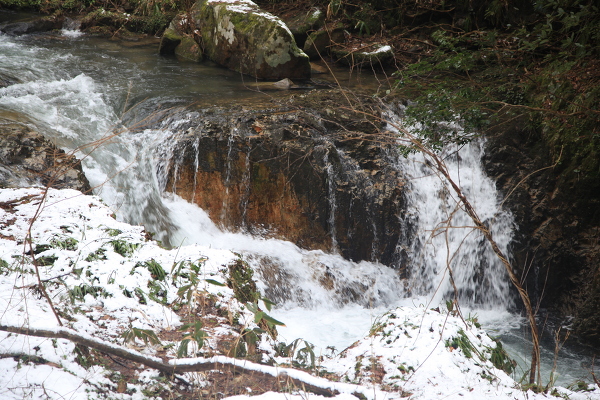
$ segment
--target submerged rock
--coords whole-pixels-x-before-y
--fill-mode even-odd
[[[35,17],[25,21],[9,22],[0,24],[0,31],[12,35],[19,35],[44,32],[61,29],[65,20],[64,16],[56,14],[55,15],[40,17]]]
[[[7,87],[17,83],[20,83],[20,80],[12,76],[0,72],[0,88]]]
[[[86,192],[90,192],[90,185],[82,171],[80,161],[74,156],[66,153],[48,140],[29,123],[0,115],[0,188],[13,188],[39,185],[63,189],[69,188]]]
[[[227,1],[209,0],[201,0],[194,5],[193,14],[193,22],[201,33],[205,53],[212,61],[231,69],[261,79],[310,79],[310,69],[309,58],[298,48],[292,34],[284,23],[278,18],[262,10],[253,2],[246,0]]]

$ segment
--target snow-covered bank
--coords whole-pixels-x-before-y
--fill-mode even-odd
[[[197,352],[190,343],[188,356],[206,357],[231,354],[222,347],[224,337],[240,337],[240,332],[257,329],[257,316],[236,300],[232,289],[215,284],[227,282],[227,266],[239,259],[230,251],[194,245],[167,250],[150,240],[142,228],[115,221],[110,210],[97,198],[71,190],[49,190],[46,197],[41,189],[0,189],[0,325],[56,330],[58,322],[38,286],[32,257],[37,260],[40,275],[64,325],[86,335],[124,347],[130,347],[147,356],[173,360],[187,329],[181,329],[185,318],[204,316],[205,345]],[[360,397],[371,399],[408,397],[414,399],[543,399],[551,396],[522,391],[513,379],[494,365],[491,358],[498,356],[497,345],[485,332],[444,310],[431,310],[418,306],[394,308],[376,320],[367,336],[340,354],[315,362],[322,377],[309,377],[306,372],[285,370],[287,376],[297,376],[313,385],[339,391],[338,400]],[[69,340],[36,337],[0,332],[0,399],[84,399],[93,398],[140,399],[158,396],[157,392],[148,390],[159,382],[158,372],[138,367],[139,374],[123,386],[112,371],[94,362]],[[274,367],[238,360],[259,371],[270,372],[294,360],[275,354],[276,342],[262,334],[257,361],[277,362]],[[319,397],[282,386],[281,392],[256,392],[262,400]],[[595,387],[590,391],[575,392],[558,387],[554,393],[572,399],[600,399],[600,389]],[[182,378],[191,385],[185,390],[200,390],[207,382],[201,373],[186,373]],[[125,342],[122,335],[134,332],[135,341]],[[156,345],[151,334],[155,333],[162,343]],[[192,308],[205,311],[192,314]]]

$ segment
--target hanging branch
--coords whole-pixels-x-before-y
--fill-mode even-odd
[[[400,132],[403,132],[413,148],[414,148],[432,161],[432,165],[443,177],[450,185],[458,197],[466,213],[472,220],[477,228],[481,231],[496,255],[505,267],[511,282],[517,290],[525,308],[531,330],[532,342],[533,346],[529,381],[530,385],[536,382],[536,370],[539,376],[540,351],[539,333],[534,311],[528,294],[520,282],[507,258],[499,247],[494,239],[491,231],[481,220],[478,216],[475,210],[464,194],[461,189],[454,181],[450,175],[444,162],[441,157],[426,146],[422,142],[412,135],[404,130],[397,127]]]
[[[468,200],[460,188],[452,178],[443,159],[424,143],[405,129],[400,126],[389,121],[385,121],[392,125],[396,130],[404,135],[404,140],[395,134],[386,135],[382,134],[383,138],[375,139],[384,143],[398,143],[398,140],[408,142],[408,147],[411,147],[430,159],[432,166],[450,185],[458,197],[465,211],[474,223],[477,229],[481,231],[496,255],[505,267],[511,283],[517,290],[525,308],[531,331],[532,341],[532,355],[529,380],[529,384],[534,384],[536,380],[536,373],[539,382],[540,378],[540,349],[539,332],[536,319],[536,314],[532,306],[530,298],[527,292],[514,272],[510,262],[499,247],[493,237],[492,233],[489,229],[481,220],[478,216],[474,208]],[[349,103],[347,107],[343,106],[339,108],[351,110],[355,112],[380,121],[385,120],[381,115],[381,110],[386,107],[381,107],[377,110],[363,111],[356,108],[353,104]],[[366,140],[373,140],[365,135],[360,138]]]

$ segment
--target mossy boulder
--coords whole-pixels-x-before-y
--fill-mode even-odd
[[[187,60],[199,62],[203,60],[203,55],[202,50],[196,41],[191,37],[185,35],[175,49],[175,55],[179,58]]]
[[[159,47],[159,54],[166,55],[170,54],[174,54],[176,49],[178,45],[182,42],[183,36],[179,34],[176,30],[169,26],[162,35]]]
[[[303,11],[286,16],[281,16],[292,33],[298,45],[303,46],[310,32],[320,29],[324,26],[326,14],[318,8],[312,8],[308,11]]]
[[[278,18],[262,10],[253,2],[246,0],[231,1],[205,0],[200,0],[194,6],[192,14],[193,22],[200,31],[203,39],[204,52],[212,61],[231,69],[261,79],[310,79],[310,65],[308,56],[298,48],[292,34],[285,24]]]

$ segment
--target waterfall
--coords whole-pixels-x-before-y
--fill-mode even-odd
[[[251,149],[249,146],[244,154],[245,159],[244,162],[244,167],[242,179],[241,198],[241,222],[242,224],[241,229],[247,232],[249,227],[247,221],[247,217],[248,205],[250,198],[251,171],[250,158],[250,153]]]
[[[324,303],[339,306],[348,301],[363,304],[391,304],[405,296],[403,283],[394,271],[376,263],[353,263],[338,256],[293,249],[294,259],[288,259],[291,245],[220,231],[207,218],[206,214],[172,195],[165,195],[166,174],[169,169],[178,170],[180,160],[174,159],[174,146],[199,115],[183,109],[161,112],[161,97],[138,104],[132,120],[145,122],[125,127],[115,105],[120,105],[111,91],[120,81],[123,95],[129,90],[130,81],[116,77],[105,87],[91,76],[77,71],[74,77],[65,76],[66,67],[80,64],[77,58],[66,52],[40,58],[45,49],[30,48],[32,66],[43,69],[45,76],[31,76],[29,81],[2,89],[0,105],[29,115],[54,135],[54,142],[83,156],[85,171],[95,190],[117,213],[119,218],[135,224],[142,224],[168,246],[194,242],[257,254],[271,258],[271,265],[281,265],[282,273],[291,282],[286,295],[274,288],[283,278],[265,284],[264,288],[280,300],[316,307],[320,297]],[[467,227],[473,225],[457,206],[452,194],[432,172],[418,153],[408,160],[399,159],[397,165],[410,179],[406,196],[409,204],[405,220],[417,225],[415,237],[403,237],[410,271],[408,287],[413,295],[432,296],[436,304],[451,293],[446,266],[448,258],[462,299],[467,304],[492,307],[509,305],[509,288],[502,269],[480,234]],[[445,155],[446,162],[485,222],[489,224],[503,250],[507,251],[512,225],[510,214],[498,210],[498,197],[493,184],[482,171],[479,161],[483,143],[473,143],[457,152]],[[329,159],[331,148],[325,159],[329,193],[329,222],[333,251],[337,250],[335,216],[339,212],[336,200],[336,172]],[[360,277],[357,271],[367,271],[375,276],[387,276],[385,287],[378,288],[369,275]],[[233,141],[228,144],[228,163],[232,163]],[[251,178],[247,158],[244,182]],[[379,238],[378,227],[373,226],[374,244]],[[227,164],[226,191],[232,167]],[[10,62],[24,62],[21,53]],[[443,221],[456,228],[443,230]],[[343,151],[337,151],[335,156],[344,158]],[[241,188],[243,199],[248,188]],[[199,221],[190,227],[189,220]],[[267,271],[261,271],[268,282]],[[223,213],[230,206],[224,203]],[[316,285],[309,290],[310,281]],[[344,168],[358,168],[347,164]]]
[[[443,177],[438,176],[420,152],[399,163],[409,182],[407,195],[410,215],[418,228],[409,251],[412,268],[409,286],[418,293],[431,295],[434,304],[444,297],[452,297],[453,290],[448,271],[452,271],[461,304],[475,306],[507,308],[511,305],[510,289],[505,268],[481,232],[475,229],[473,221],[464,211],[456,195]],[[485,175],[480,161],[484,142],[480,140],[468,144],[459,150],[442,155],[454,181],[458,183],[485,225],[489,227],[501,250],[507,255],[513,229],[513,219],[510,213],[502,210],[500,206],[501,198],[492,180]]]
[[[333,165],[330,160],[330,152],[334,150],[330,149],[327,151],[327,155],[325,159],[325,163],[327,175],[328,192],[329,208],[329,233],[331,237],[332,244],[331,245],[331,252],[338,252],[338,245],[336,237],[336,214],[337,210],[336,193],[336,181],[335,183],[336,174],[334,170]]]
[[[409,286],[413,293],[429,296],[433,305],[457,297],[460,304],[472,307],[505,310],[512,306],[510,286],[505,268],[481,232],[476,229],[472,220],[465,212],[461,203],[446,178],[439,174],[423,153],[417,151],[399,159],[397,166],[403,171],[408,182],[406,196],[408,205],[406,220],[416,228],[409,241],[408,250],[410,269]],[[447,146],[439,155],[445,164],[452,180],[459,186],[485,226],[489,228],[503,254],[509,254],[509,246],[514,228],[513,215],[501,207],[502,196],[496,189],[494,181],[485,174],[481,161],[485,143],[483,139],[476,139],[463,146]],[[402,120],[397,115],[389,115],[393,123],[388,127],[399,135],[396,126],[402,126]],[[456,287],[452,285],[451,273]]]

